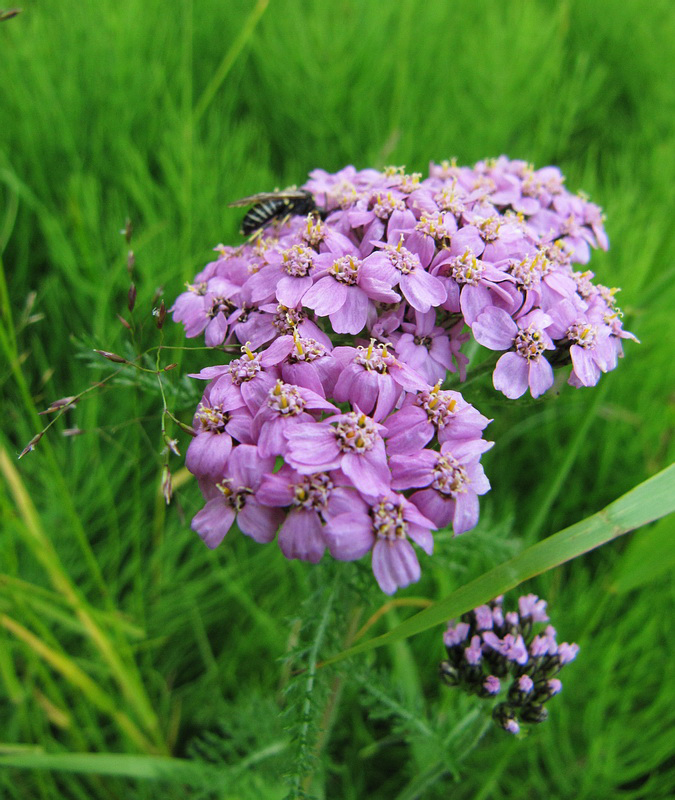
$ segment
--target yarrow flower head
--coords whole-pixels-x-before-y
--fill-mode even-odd
[[[518,604],[519,611],[504,611],[502,596],[463,615],[459,621],[450,623],[443,637],[448,659],[440,663],[440,675],[446,684],[459,687],[467,693],[490,699],[495,698],[505,689],[505,699],[494,706],[492,712],[493,720],[508,733],[517,734],[524,723],[540,723],[548,717],[548,711],[543,705],[562,690],[562,683],[556,676],[564,666],[575,658],[579,650],[577,644],[557,643],[555,629],[549,624],[542,633],[534,633],[533,624],[547,622],[546,602],[533,594],[519,597]]]
[[[210,548],[219,545],[236,520],[239,529],[262,544],[276,540],[284,556],[316,563],[327,553],[338,561],[371,557],[375,580],[387,594],[418,580],[439,528],[461,535],[478,525],[481,499],[491,489],[481,458],[493,446],[483,435],[490,421],[459,390],[473,372],[469,356],[478,344],[496,352],[479,366],[493,369],[493,386],[509,398],[544,395],[554,383],[554,368],[570,367],[569,384],[590,387],[618,363],[624,339],[636,338],[623,329],[615,288],[600,286],[586,267],[592,248],[608,246],[600,208],[567,190],[557,167],[535,167],[501,157],[461,168],[453,161],[430,165],[428,178],[395,166],[381,171],[348,167],[334,174],[315,169],[303,187],[302,212],[284,217],[248,216],[267,221],[238,247],[217,245],[216,256],[189,283],[170,309],[189,339],[203,335],[207,346],[222,354],[222,362],[192,375],[207,382],[195,415],[185,464],[198,480],[206,504],[191,523]],[[546,617],[540,602],[525,599],[519,612],[502,613],[497,606],[479,608],[472,629],[464,632],[466,668],[475,676],[489,663],[494,671],[481,677],[479,693],[497,695],[506,661],[523,667],[533,658],[526,630]],[[530,645],[547,654],[552,646],[545,632]],[[518,691],[531,698],[535,692],[524,679]],[[508,729],[518,720],[504,717]]]

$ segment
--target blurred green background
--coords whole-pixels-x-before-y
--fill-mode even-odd
[[[358,604],[364,621],[383,603],[364,566],[287,563],[274,545],[263,548],[234,532],[211,553],[188,528],[201,496],[173,457],[177,494],[167,510],[160,493],[160,402],[155,379],[116,378],[69,412],[20,463],[16,456],[46,421],[36,412],[110,374],[110,365],[92,356],[92,348],[129,353],[129,334],[115,316],[127,313],[127,246],[119,231],[132,219],[139,348],[159,341],[150,313],[162,290],[168,306],[220,242],[236,243],[241,212],[226,205],[242,195],[305,181],[308,170],[405,164],[410,172],[455,155],[461,165],[499,154],[562,167],[571,191],[583,190],[606,211],[611,247],[589,263],[601,283],[618,287],[626,325],[643,343],[626,345],[626,359],[593,390],[575,390],[562,384],[544,401],[514,404],[473,388],[466,397],[495,420],[488,431],[497,446],[483,459],[494,489],[483,501],[480,527],[458,540],[440,534],[435,556],[423,562],[423,581],[399,596],[438,598],[536,540],[588,515],[672,461],[675,160],[675,16],[671,0],[368,1],[68,0],[26,3],[21,14],[0,24],[0,196],[2,429],[0,459],[0,795],[4,798],[280,798],[304,791],[327,798],[655,798],[673,796],[673,520],[667,519],[525,586],[546,596],[561,638],[581,643],[581,656],[566,670],[564,694],[551,703],[551,719],[520,742],[491,729],[478,742],[472,703],[437,685],[440,630],[347,663],[346,672],[319,671],[312,691],[294,672],[317,641],[323,657],[343,647]],[[180,366],[165,378],[169,407],[188,422],[198,394],[183,375],[217,356],[176,351]],[[167,320],[164,343],[182,345],[182,331]],[[409,611],[390,609],[376,630],[386,630]],[[146,756],[189,757],[187,765]],[[329,597],[325,587],[335,579],[343,586]],[[85,432],[77,437],[60,435],[68,426]],[[173,428],[184,453],[188,437]]]

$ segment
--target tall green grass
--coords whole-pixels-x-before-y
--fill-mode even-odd
[[[499,153],[561,167],[572,190],[583,189],[606,210],[611,250],[595,254],[590,265],[602,283],[620,286],[627,327],[642,340],[594,391],[559,387],[559,397],[516,405],[469,386],[466,397],[495,420],[488,431],[498,445],[484,458],[492,484],[478,529],[456,541],[442,534],[420,584],[401,596],[437,599],[552,532],[585,518],[672,461],[672,369],[675,175],[673,72],[675,21],[669,1],[424,2],[184,0],[94,0],[48,4],[26,1],[22,15],[0,24],[0,309],[0,380],[3,396],[0,568],[0,766],[0,793],[9,798],[284,797],[291,787],[325,797],[590,798],[671,796],[672,658],[672,518],[539,578],[529,586],[548,598],[561,636],[583,646],[548,721],[524,741],[506,740],[473,717],[473,705],[436,685],[436,665],[442,655],[437,629],[348,663],[346,670],[296,671],[339,650],[382,603],[363,565],[297,565],[233,532],[213,554],[188,529],[201,500],[193,482],[181,483],[168,510],[160,496],[160,403],[154,383],[123,376],[86,396],[65,422],[85,433],[62,438],[60,421],[18,465],[13,459],[45,422],[37,412],[111,374],[111,364],[91,357],[93,348],[124,352],[129,335],[115,315],[126,314],[127,249],[119,229],[131,218],[143,344],[158,342],[150,312],[162,287],[168,305],[219,242],[238,242],[239,214],[226,204],[244,194],[303,181],[309,169],[405,164],[412,170],[454,155],[462,164]],[[204,352],[174,352],[180,367],[164,378],[171,410],[188,421],[198,393],[181,375],[204,363]],[[390,610],[372,631],[380,634],[409,615],[405,607]],[[183,345],[182,333],[166,322],[165,344]]]

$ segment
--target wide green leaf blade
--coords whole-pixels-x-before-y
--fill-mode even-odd
[[[514,588],[524,581],[573,559],[626,533],[675,511],[675,463],[633,489],[597,513],[551,536],[461,587],[448,596],[402,623],[387,633],[356,645],[339,653],[323,662],[322,667],[351,656],[414,635],[462,614]]]

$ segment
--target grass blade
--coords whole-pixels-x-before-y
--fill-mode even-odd
[[[161,756],[143,755],[135,755],[120,753],[32,753],[19,752],[0,756],[0,767],[23,768],[33,770],[38,769],[85,774],[95,774],[151,780],[168,779],[189,782],[199,778],[209,771],[209,766],[181,759]]]

